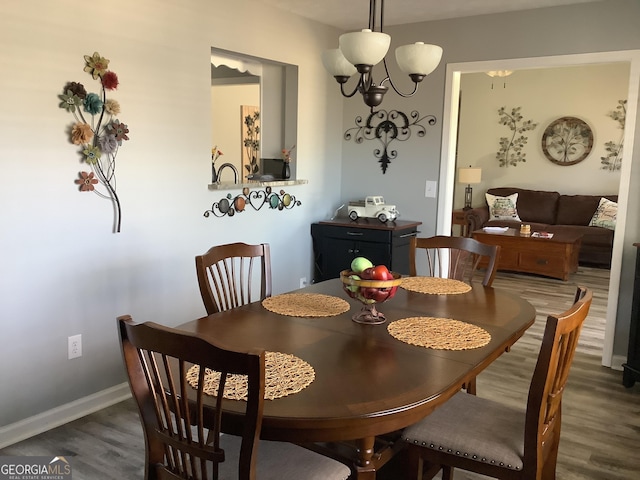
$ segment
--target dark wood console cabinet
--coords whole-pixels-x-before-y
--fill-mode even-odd
[[[409,274],[409,246],[410,238],[417,235],[417,228],[422,222],[400,220],[383,223],[376,219],[360,218],[356,222],[344,217],[329,221],[323,221],[311,224],[311,231],[314,253],[314,283],[338,277],[341,270],[349,269],[352,259],[359,256],[368,258],[374,265],[384,264],[393,271],[404,274]]]
[[[636,255],[636,264],[631,315],[627,361],[623,366],[624,371],[623,376],[623,385],[628,388],[633,386],[635,382],[640,380],[640,250]],[[635,248],[640,249],[640,243],[634,243]]]

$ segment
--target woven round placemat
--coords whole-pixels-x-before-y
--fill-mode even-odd
[[[293,293],[289,294],[284,294],[266,298],[262,302],[263,307],[268,310],[275,313],[288,316],[301,317],[328,317],[338,315],[349,311],[350,307],[348,302],[340,298],[328,295],[321,294],[299,293]]]
[[[312,366],[303,360],[293,355],[277,352],[265,352],[265,399],[271,400],[298,393],[312,383],[315,377],[315,372]],[[228,375],[223,398],[234,400],[247,400],[248,388],[246,375]],[[213,396],[217,395],[220,376],[220,372],[206,369],[204,379],[205,383],[204,393]],[[193,365],[186,374],[186,381],[194,388],[198,387],[199,365]]]
[[[447,295],[452,294],[460,294],[469,292],[472,289],[470,285],[458,280],[435,277],[404,277],[400,286],[400,287],[410,291],[427,294]]]
[[[435,349],[452,350],[463,350],[477,348],[487,345],[491,341],[491,336],[486,330],[471,324],[453,319],[429,317],[412,317],[395,321],[389,324],[387,328],[391,336],[403,342],[418,346]]]

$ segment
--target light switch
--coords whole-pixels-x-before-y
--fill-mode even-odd
[[[431,181],[427,180],[426,182],[425,193],[425,197],[430,198],[436,198],[437,190],[437,182],[435,181]]]

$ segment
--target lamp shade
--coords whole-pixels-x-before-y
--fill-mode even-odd
[[[413,74],[428,75],[437,67],[440,62],[442,56],[443,50],[440,46],[428,44],[422,42],[418,42],[413,44],[398,47],[395,52],[396,60],[400,69],[407,74]]]
[[[473,168],[469,167],[467,168],[459,168],[458,173],[458,182],[465,184],[477,184],[481,182],[481,176],[482,168]]]
[[[375,65],[381,61],[387,53],[389,48],[391,37],[387,34],[379,32],[373,32],[369,29],[365,29],[360,32],[353,32],[342,34],[339,38],[339,46],[345,58],[353,65]]]
[[[344,76],[349,77],[356,73],[356,68],[345,58],[340,49],[330,49],[332,50],[327,50],[322,53],[322,61],[325,68],[332,76]]]

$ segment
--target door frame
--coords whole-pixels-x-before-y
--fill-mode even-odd
[[[498,60],[469,62],[447,64],[446,71],[442,139],[442,150],[439,181],[440,186],[436,226],[437,234],[445,235],[450,234],[451,230],[456,159],[457,127],[459,115],[460,84],[461,74],[483,72],[493,70],[519,70],[623,62],[630,62],[630,69],[624,142],[618,200],[618,219],[626,219],[631,175],[632,157],[637,115],[638,95],[640,84],[640,50],[618,51]],[[618,221],[615,231],[609,285],[609,291],[602,359],[602,365],[621,369],[621,365],[613,365],[613,351],[625,232],[625,221]]]

